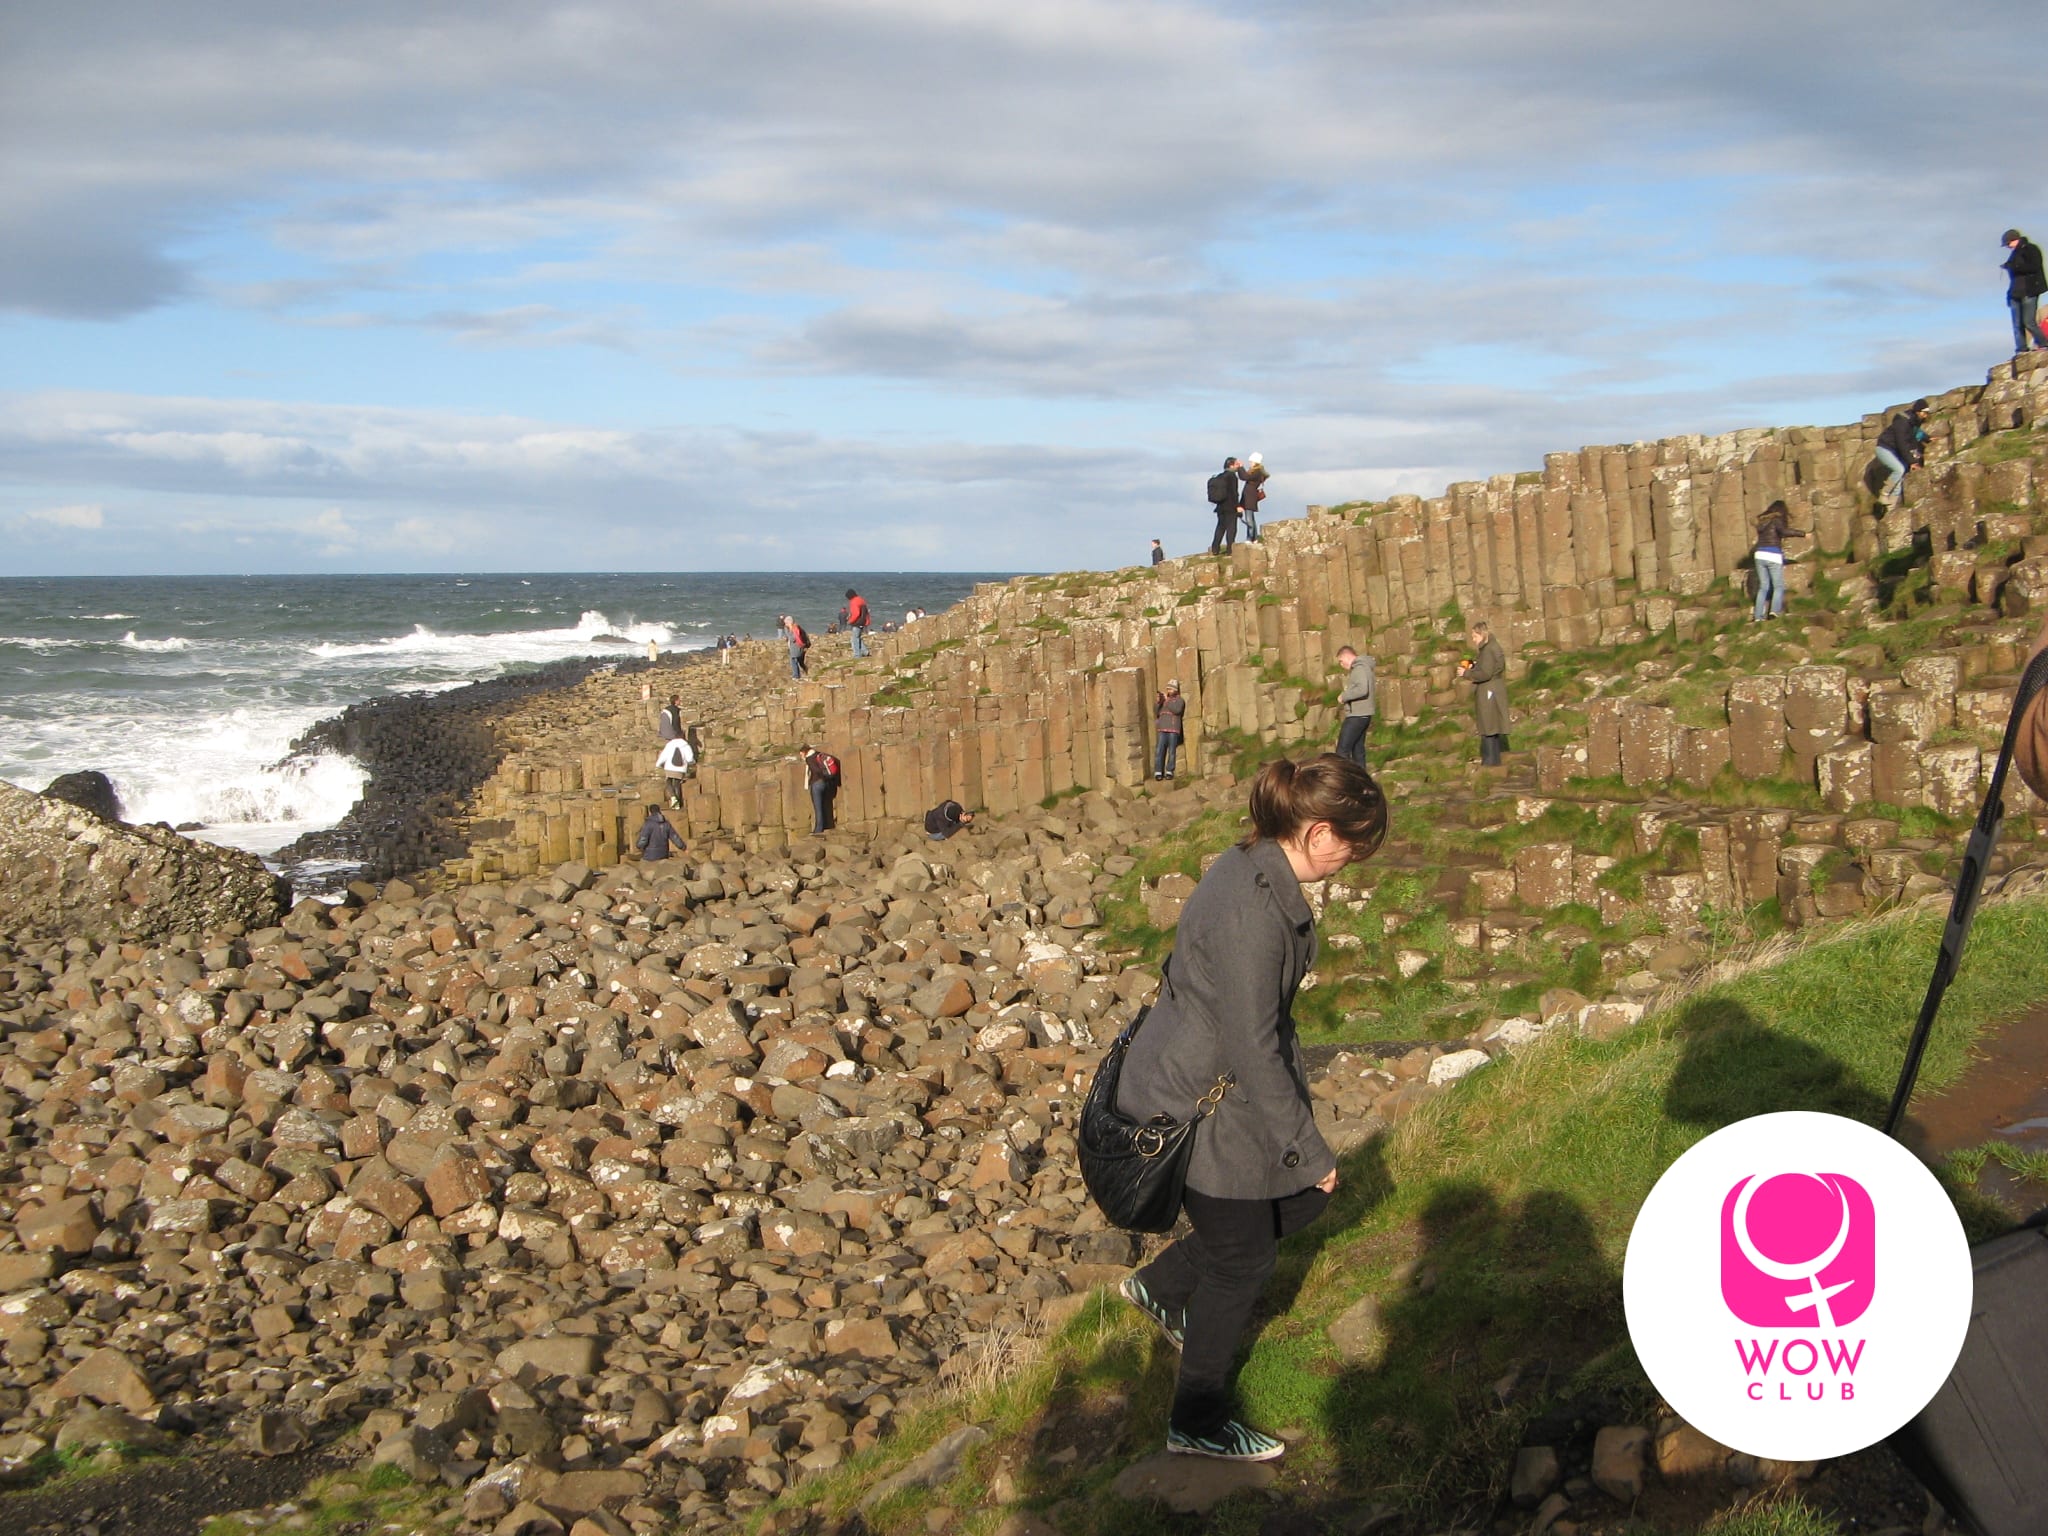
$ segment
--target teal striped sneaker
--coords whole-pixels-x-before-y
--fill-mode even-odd
[[[1119,1293],[1127,1302],[1153,1320],[1176,1348],[1184,1347],[1185,1329],[1185,1311],[1178,1314],[1171,1313],[1153,1297],[1134,1272],[1126,1277],[1118,1285]]]
[[[1286,1448],[1283,1442],[1232,1420],[1212,1436],[1200,1437],[1184,1434],[1169,1427],[1166,1448],[1170,1453],[1199,1456],[1238,1462],[1260,1462],[1274,1460],[1283,1455]]]

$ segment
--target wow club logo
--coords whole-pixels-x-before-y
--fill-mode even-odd
[[[1930,1172],[1899,1144],[1858,1121],[1790,1111],[1736,1122],[1693,1146],[1666,1171],[1637,1215],[1624,1267],[1624,1298],[1632,1342],[1653,1383],[1680,1417],[1724,1445],[1765,1458],[1802,1461],[1847,1454],[1883,1439],[1920,1411],[1948,1376],[1967,1330],[1971,1296],[1970,1256],[1952,1205]]]
[[[1851,1325],[1867,1311],[1876,1288],[1876,1213],[1870,1196],[1861,1184],[1845,1175],[1788,1173],[1739,1179],[1722,1202],[1720,1222],[1721,1297],[1738,1320],[1759,1328],[1799,1327],[1828,1331]]]

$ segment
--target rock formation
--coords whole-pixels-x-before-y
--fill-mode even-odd
[[[0,780],[0,867],[8,872],[0,887],[0,933],[16,939],[38,937],[76,938],[96,945],[124,941],[150,942],[177,933],[194,934],[263,927],[275,922],[290,901],[289,885],[269,871],[255,855],[194,841],[160,826],[127,826],[60,800],[45,798]]]

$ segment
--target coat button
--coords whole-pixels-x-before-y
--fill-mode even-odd
[[[1300,1161],[1300,1154],[1296,1151],[1290,1150],[1284,1155],[1282,1160],[1284,1166],[1291,1169],[1299,1165]]]
[[[1255,882],[1256,886],[1263,889],[1270,888],[1270,882],[1267,876],[1262,873],[1255,876]]]

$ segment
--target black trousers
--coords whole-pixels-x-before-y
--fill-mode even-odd
[[[1372,715],[1348,716],[1342,720],[1336,750],[1337,754],[1353,761],[1362,767],[1366,766],[1365,745],[1366,737],[1373,720]]]
[[[1209,551],[1213,555],[1229,552],[1233,548],[1237,530],[1238,514],[1236,508],[1218,508],[1216,528]]]
[[[1507,747],[1507,737],[1503,734],[1483,734],[1480,738],[1481,761],[1483,766],[1497,766],[1501,764],[1503,754]]]
[[[1139,1273],[1146,1290],[1167,1309],[1186,1309],[1186,1335],[1171,1416],[1171,1428],[1188,1435],[1211,1436],[1232,1418],[1231,1366],[1258,1299],[1276,1264],[1278,1240],[1306,1226],[1320,1215],[1332,1197],[1313,1187],[1276,1200],[1237,1200],[1207,1196],[1189,1187],[1182,1205],[1195,1231],[1168,1247]]]

